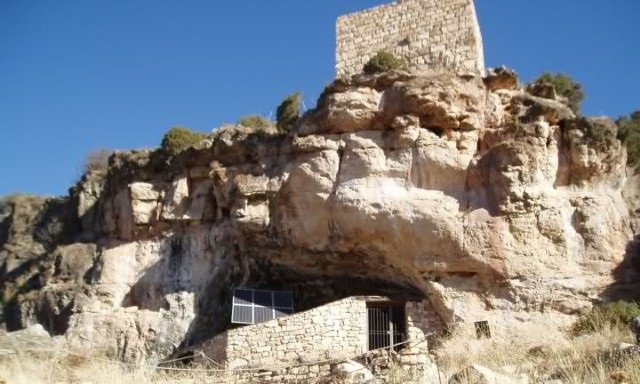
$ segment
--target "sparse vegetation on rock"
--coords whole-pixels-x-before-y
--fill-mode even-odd
[[[566,98],[567,104],[575,114],[580,112],[581,104],[585,97],[585,94],[581,85],[577,82],[567,75],[560,73],[555,74],[548,72],[544,72],[542,75],[529,84],[529,89],[544,89],[546,84],[553,86],[557,95]]]
[[[407,65],[405,61],[397,57],[391,53],[386,51],[380,51],[364,65],[363,69],[364,73],[369,74],[373,74],[380,73],[402,68]]]
[[[300,93],[297,92],[290,95],[284,99],[282,103],[278,106],[276,114],[277,122],[277,127],[281,132],[285,132],[290,130],[300,118],[301,97]]]
[[[628,161],[628,165],[637,169],[640,168],[640,110],[636,110],[629,115],[620,117],[616,122],[619,128],[618,137],[625,145],[627,149]]]
[[[187,148],[196,144],[206,137],[203,133],[196,132],[188,128],[182,127],[173,127],[164,135],[161,144],[161,150],[170,155],[174,155]]]
[[[257,115],[249,115],[241,118],[238,122],[238,124],[249,128],[253,128],[258,130],[261,129],[265,129],[270,127],[274,124],[267,118],[263,116]]]
[[[576,129],[583,132],[585,138],[591,142],[593,146],[598,148],[604,151],[615,144],[618,133],[618,128],[614,122],[609,118],[591,117],[580,117],[565,126],[570,129]]]
[[[628,329],[629,324],[633,318],[640,315],[640,303],[634,302],[619,301],[594,307],[592,311],[580,317],[572,327],[571,332],[575,335],[581,335],[593,333],[601,331],[605,329],[615,329],[624,330]]]
[[[84,166],[84,174],[101,172],[104,173],[107,171],[108,167],[109,158],[113,153],[115,151],[111,150],[102,148],[89,152],[85,159]]]

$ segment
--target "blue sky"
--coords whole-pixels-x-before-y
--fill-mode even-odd
[[[231,1],[201,0],[180,1],[170,0],[0,0],[0,176],[0,195],[18,192],[41,194],[65,194],[68,187],[77,179],[85,154],[96,148],[126,149],[157,146],[165,130],[179,124],[204,132],[252,113],[269,115],[286,95],[299,89],[310,106],[334,75],[335,17],[386,2],[382,0],[235,0]],[[582,83],[588,95],[583,107],[584,113],[617,116],[640,108],[640,27],[636,17],[640,12],[640,0],[476,0],[483,35],[487,66],[506,65],[518,71],[525,82],[546,70],[567,73]]]

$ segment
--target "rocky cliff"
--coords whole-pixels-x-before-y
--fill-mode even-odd
[[[111,156],[108,172],[88,174],[62,200],[20,196],[6,200],[0,210],[0,272],[7,328],[14,331],[39,321],[52,334],[64,335],[70,347],[132,361],[157,360],[219,334],[229,327],[230,293],[235,286],[245,285],[293,288],[298,310],[352,295],[380,294],[409,298],[427,298],[447,325],[489,320],[497,333],[527,335],[532,328],[550,334],[569,324],[573,316],[612,294],[616,285],[636,279],[630,266],[638,180],[628,183],[625,150],[616,138],[617,127],[610,119],[577,117],[552,92],[522,89],[513,73],[502,68],[483,78],[473,74],[395,72],[337,80],[326,88],[315,109],[306,114],[292,132],[283,136],[236,126],[218,129],[205,141],[172,157],[153,151],[122,152]]]

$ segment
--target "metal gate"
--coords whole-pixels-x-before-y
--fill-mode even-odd
[[[372,350],[392,347],[397,350],[400,346],[398,344],[404,341],[405,326],[404,311],[403,306],[397,305],[373,305],[367,307],[368,321],[368,349]]]

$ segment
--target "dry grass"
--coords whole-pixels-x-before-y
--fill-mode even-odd
[[[202,372],[193,370],[177,372],[173,371],[162,371],[146,368],[130,368],[125,366],[102,362],[88,361],[71,357],[59,357],[55,358],[32,355],[26,358],[24,354],[17,354],[9,358],[0,355],[0,383],[15,384],[101,384],[124,383],[147,384],[183,384],[236,383],[238,378],[226,376],[220,373]]]
[[[526,375],[531,383],[553,382],[571,384],[589,384],[640,383],[640,355],[623,355],[614,353],[616,344],[623,342],[632,343],[630,332],[616,328],[605,328],[595,333],[574,338],[568,337],[539,345],[498,338],[477,340],[472,333],[459,332],[444,342],[438,354],[440,367],[448,377],[472,364],[480,364],[498,372],[513,376]],[[160,371],[148,368],[132,368],[122,365],[91,360],[62,354],[54,349],[40,348],[29,345],[21,345],[14,340],[0,337],[0,383],[15,384],[105,384],[109,383],[170,384],[238,383],[240,378],[216,372],[188,371]],[[391,382],[405,382],[398,377],[390,376]]]
[[[85,159],[84,164],[84,174],[95,173],[106,173],[108,169],[109,163],[109,158],[114,152],[113,150],[105,149],[96,149],[88,153]]]
[[[438,355],[440,365],[448,377],[452,374],[460,371],[472,364],[480,364],[493,370],[514,376],[525,375],[534,383],[555,380],[568,384],[640,383],[640,355],[626,355],[615,351],[618,343],[633,343],[630,332],[617,328],[606,327],[595,333],[574,338],[565,338],[556,340],[552,343],[538,345],[511,340],[491,339],[477,340],[473,334],[462,331],[454,335],[444,343]]]

